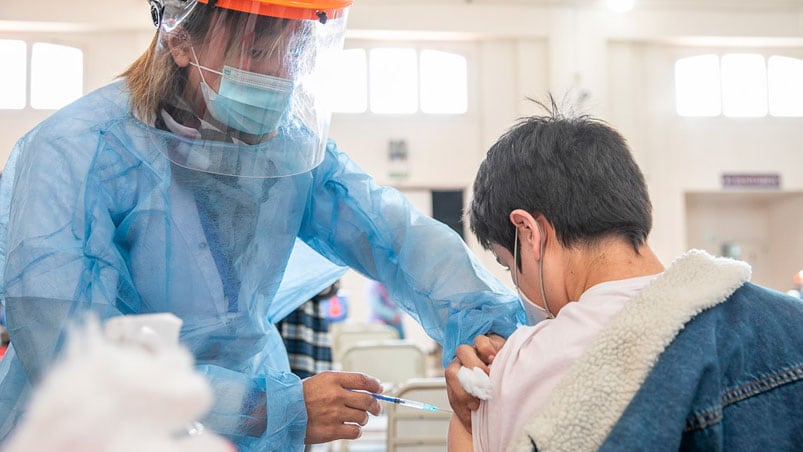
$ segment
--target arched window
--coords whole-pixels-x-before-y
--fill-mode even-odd
[[[330,72],[336,76],[327,77],[326,85],[333,112],[341,113],[363,113],[370,109],[371,114],[414,114],[420,112],[428,114],[465,114],[468,109],[468,70],[466,57],[460,54],[438,50],[403,47],[376,47],[368,49],[350,49],[343,52],[331,66]]]
[[[26,60],[27,47],[25,41],[15,40],[0,40],[0,61],[2,61],[5,69],[0,72],[0,109],[23,109],[26,104],[26,100],[27,58]]]
[[[702,55],[678,59],[675,64],[676,106],[677,113],[681,116],[716,116],[723,115],[729,117],[764,117],[768,114],[778,117],[803,117],[803,60],[782,56],[772,56],[767,59],[759,54],[734,53],[721,56],[715,55]]]
[[[465,57],[453,53],[434,50],[422,50],[420,54],[421,109],[424,113],[441,114],[464,114],[467,110],[467,61]]]
[[[77,48],[46,43],[35,43],[31,46],[30,65],[28,63],[28,45],[22,40],[0,40],[0,61],[3,61],[4,70],[0,72],[0,109],[24,109],[28,104],[35,109],[57,109],[78,98],[83,94],[83,52]],[[29,66],[30,68],[30,91],[27,83]]]
[[[418,72],[417,55],[415,49],[409,48],[375,48],[369,52],[369,102],[371,112],[382,114],[408,114],[415,113],[418,109]]]
[[[730,117],[761,117],[766,116],[768,111],[767,98],[767,73],[765,60],[762,55],[754,54],[726,54],[721,59],[722,97],[723,115]]]
[[[779,56],[771,56],[768,61],[768,86],[769,110],[771,115],[782,117],[803,117],[803,60],[794,58]]]
[[[31,107],[37,109],[58,109],[80,97],[83,93],[83,54],[81,50],[73,47],[44,43],[36,43],[32,45],[31,64]]]
[[[322,77],[326,82],[325,94],[329,100],[332,111],[343,113],[361,113],[367,111],[368,99],[367,88],[368,84],[367,67],[367,58],[365,49],[347,49],[340,54],[335,56],[326,69],[321,71],[328,75]]]

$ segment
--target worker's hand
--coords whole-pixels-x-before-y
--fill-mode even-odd
[[[492,333],[488,335],[482,335],[475,337],[474,346],[480,359],[487,365],[490,365],[495,357],[505,344],[506,339],[498,335]],[[483,369],[488,373],[490,372],[487,366]]]
[[[456,416],[464,426],[466,430],[471,431],[471,411],[479,409],[479,400],[464,390],[456,375],[462,366],[472,369],[479,366],[487,375],[490,371],[489,367],[498,352],[505,343],[505,339],[495,334],[476,336],[473,346],[462,345],[457,348],[455,357],[445,370],[445,375],[447,382],[447,391],[450,404]]]
[[[312,444],[327,442],[339,439],[355,439],[361,435],[361,428],[369,420],[368,413],[377,415],[381,412],[379,402],[368,394],[349,391],[360,390],[377,393],[383,392],[379,380],[361,373],[343,372],[324,372],[303,380],[303,389],[308,418],[305,443]]]

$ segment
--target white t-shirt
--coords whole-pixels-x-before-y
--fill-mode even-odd
[[[493,399],[480,402],[480,408],[472,413],[473,451],[505,451],[514,436],[523,426],[545,403],[563,376],[591,344],[604,326],[625,304],[658,275],[642,277],[599,283],[582,294],[577,302],[570,302],[561,309],[555,319],[542,320],[537,325],[519,328],[511,335],[490,368],[490,379],[493,386]]]

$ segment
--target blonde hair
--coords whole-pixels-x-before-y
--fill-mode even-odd
[[[170,52],[159,50],[159,33],[157,32],[148,49],[120,75],[126,79],[126,84],[130,94],[130,107],[133,114],[146,123],[152,124],[158,112],[160,103],[181,88],[182,78],[177,76],[182,69],[174,63]]]

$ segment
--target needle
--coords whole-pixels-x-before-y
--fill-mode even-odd
[[[422,402],[416,401],[395,397],[363,391],[352,390],[352,392],[360,392],[368,394],[378,400],[409,407],[433,412],[442,411],[452,413],[452,411],[440,408],[436,406]]]

